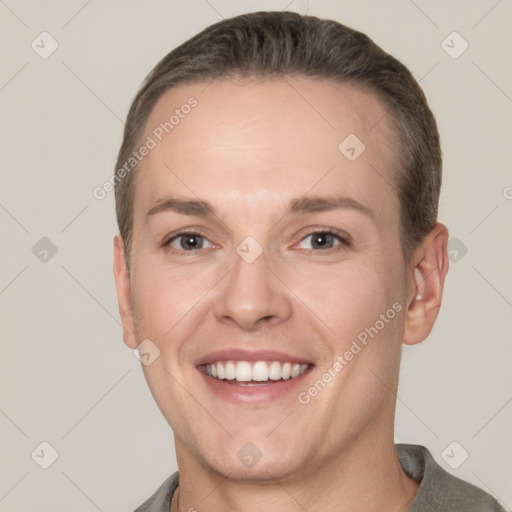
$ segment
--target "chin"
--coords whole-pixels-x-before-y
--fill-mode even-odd
[[[303,471],[306,466],[310,466],[311,456],[307,454],[304,446],[300,442],[301,452],[297,448],[297,442],[293,441],[291,435],[285,443],[282,439],[270,440],[263,434],[251,436],[247,435],[238,436],[220,441],[196,444],[192,443],[192,452],[188,456],[200,461],[200,464],[223,479],[239,481],[264,483],[290,479],[294,475]],[[212,445],[220,448],[212,451]]]
[[[276,454],[266,450],[263,452],[255,452],[254,455],[243,455],[243,462],[237,457],[230,457],[208,461],[212,470],[223,478],[236,481],[245,482],[271,483],[277,480],[286,480],[293,476],[304,464],[297,463],[297,454],[289,454],[284,453]],[[254,448],[248,449],[247,445],[241,449],[245,448],[247,453],[252,452]]]

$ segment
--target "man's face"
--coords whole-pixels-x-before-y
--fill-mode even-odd
[[[184,85],[168,91],[158,102],[148,122],[144,139],[149,135],[158,142],[142,162],[136,182],[130,287],[137,343],[149,338],[161,354],[143,370],[158,406],[175,432],[178,459],[192,461],[231,477],[262,479],[290,476],[312,471],[350,449],[356,439],[388,437],[393,422],[394,398],[409,284],[399,238],[399,202],[396,190],[397,152],[387,110],[374,95],[351,85],[301,78],[267,81],[216,81],[209,85]],[[193,95],[198,103],[160,142],[151,134]]]

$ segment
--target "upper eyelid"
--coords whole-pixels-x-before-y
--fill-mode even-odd
[[[344,233],[344,232],[327,229],[320,229],[318,230],[310,231],[300,239],[302,240],[308,237],[308,236],[312,236],[315,234],[328,234],[337,237],[341,239],[345,239],[348,238],[348,234]]]
[[[164,238],[163,244],[168,245],[175,240],[186,235],[199,236],[207,240],[208,242],[213,244],[214,243],[209,240],[208,236],[203,233],[199,231],[193,230],[184,230],[186,231],[181,231],[177,233],[169,235],[169,236]]]

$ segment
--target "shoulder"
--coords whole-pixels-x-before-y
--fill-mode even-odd
[[[452,475],[446,471],[436,462],[427,448],[419,445],[397,444],[396,448],[398,457],[405,473],[414,479],[420,482],[420,486],[409,512],[455,512],[459,511],[470,512],[505,512],[504,508],[491,496],[479,488]]]
[[[169,512],[172,497],[179,483],[179,474],[176,472],[164,481],[157,491],[141,505],[133,512]]]

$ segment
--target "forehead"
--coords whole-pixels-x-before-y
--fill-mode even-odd
[[[145,208],[168,194],[205,197],[221,200],[227,208],[230,198],[239,202],[242,194],[252,207],[258,208],[258,198],[263,202],[272,195],[280,205],[285,196],[293,197],[306,194],[309,190],[317,194],[330,191],[335,187],[345,194],[391,202],[398,147],[391,117],[386,107],[376,95],[354,85],[304,77],[281,77],[272,80],[250,79],[224,79],[209,83],[181,85],[168,91],[158,101],[146,124],[144,141],[151,139],[155,145],[141,163],[136,188],[136,211],[142,202]]]

